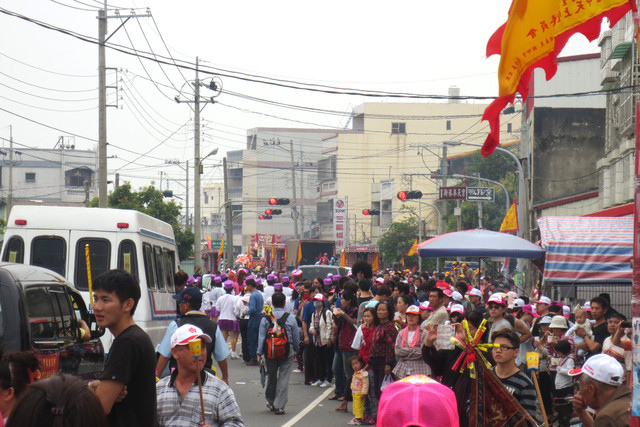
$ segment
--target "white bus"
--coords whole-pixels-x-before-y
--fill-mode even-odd
[[[7,225],[1,256],[4,261],[40,266],[55,271],[70,281],[81,294],[89,307],[89,298],[85,251],[85,245],[89,243],[91,274],[93,279],[105,271],[116,268],[127,271],[139,280],[141,290],[141,297],[134,316],[136,323],[148,333],[155,347],[160,342],[170,321],[176,318],[176,304],[172,296],[174,292],[173,274],[177,271],[177,249],[171,225],[142,213],[130,210],[72,207],[18,205],[13,207]],[[113,336],[107,332],[102,339],[105,351],[109,350]]]

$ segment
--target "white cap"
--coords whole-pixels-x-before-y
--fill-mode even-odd
[[[584,310],[587,311],[591,311],[590,302],[591,301],[586,301],[583,306]]]
[[[624,372],[622,366],[617,360],[610,356],[605,354],[597,354],[588,358],[581,368],[573,369],[569,371],[569,376],[575,376],[583,373],[592,378],[605,384],[614,386],[618,386],[622,384],[624,377]]]
[[[178,345],[188,345],[189,341],[193,340],[197,338],[203,338],[205,342],[209,343],[213,342],[210,336],[204,333],[201,329],[196,326],[189,324],[184,324],[177,329],[172,335],[171,340],[171,349]]]
[[[459,304],[453,304],[450,309],[450,313],[457,313],[464,314],[465,312],[463,305]]]
[[[454,291],[451,296],[453,300],[458,301],[462,301],[462,294],[457,291]]]
[[[537,303],[541,303],[549,305],[551,304],[551,301],[549,297],[545,296],[541,296],[538,301],[535,302]]]
[[[513,308],[519,308],[524,307],[525,303],[525,301],[524,300],[520,298],[516,298],[513,302]]]
[[[481,290],[476,288],[472,288],[471,290],[466,293],[469,295],[473,295],[482,297],[482,292]]]

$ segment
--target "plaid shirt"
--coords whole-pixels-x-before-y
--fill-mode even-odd
[[[174,384],[177,373],[177,368],[171,375],[162,379],[156,384],[158,417],[158,425],[170,427],[199,427],[201,420],[201,408],[197,380],[185,396],[181,396]],[[232,389],[219,379],[202,370],[202,389],[205,411],[205,424],[215,426],[232,426],[243,427],[244,423]]]

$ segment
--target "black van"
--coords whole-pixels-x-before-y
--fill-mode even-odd
[[[98,378],[103,369],[104,349],[99,338],[103,333],[93,330],[89,341],[81,341],[78,329],[78,319],[82,319],[91,327],[92,320],[80,295],[69,282],[55,272],[40,267],[9,263],[0,263],[0,346],[3,352],[34,349],[41,363],[42,379],[60,373],[65,373],[79,376],[88,379]]]

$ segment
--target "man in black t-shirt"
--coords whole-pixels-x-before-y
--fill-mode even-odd
[[[154,427],[156,423],[156,413],[155,368],[156,360],[154,348],[149,337],[133,320],[133,315],[141,295],[139,286],[131,275],[121,270],[111,270],[97,277],[93,285],[94,297],[93,308],[98,326],[108,328],[115,338],[106,360],[101,380],[90,383],[90,388],[98,397],[106,414],[110,426],[145,426]]]
[[[592,329],[593,337],[589,337],[584,329],[579,327],[576,330],[576,335],[585,339],[584,341],[576,346],[577,349],[582,349],[587,350],[586,358],[601,352],[604,341],[610,334],[608,331],[606,318],[609,307],[608,302],[603,298],[599,296],[591,299],[590,303],[592,316],[595,321],[592,325]]]

